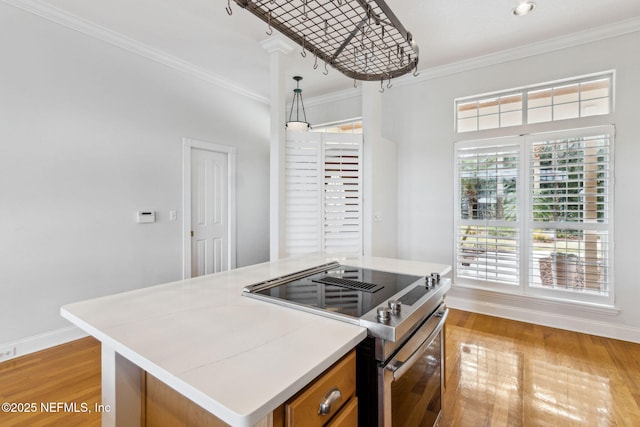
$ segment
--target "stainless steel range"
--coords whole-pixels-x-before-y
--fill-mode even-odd
[[[261,299],[363,326],[368,329],[368,338],[357,347],[357,393],[359,401],[359,426],[429,426],[435,423],[440,413],[443,385],[444,325],[448,312],[443,299],[450,286],[450,279],[441,279],[437,273],[420,276],[401,274],[344,265],[334,262],[246,287],[243,294],[250,297]]]

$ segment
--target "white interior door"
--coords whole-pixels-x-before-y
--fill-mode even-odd
[[[192,229],[191,244],[191,277],[199,276],[227,270],[229,262],[229,214],[228,153],[192,148],[191,153],[191,225]]]

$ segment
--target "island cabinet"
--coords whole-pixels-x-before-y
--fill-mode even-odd
[[[274,412],[274,427],[357,427],[357,413],[356,378],[355,349],[345,356],[322,374],[311,383]],[[276,413],[282,411],[281,415]]]
[[[303,389],[283,404],[274,410],[272,414],[255,425],[258,427],[357,427],[357,398],[355,394],[356,381],[355,350],[352,350]],[[220,427],[229,425],[188,399],[148,373],[143,372],[142,426],[159,427],[194,426],[211,427]],[[319,409],[324,403],[324,410]]]

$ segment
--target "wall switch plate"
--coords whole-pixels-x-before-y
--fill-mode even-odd
[[[7,347],[0,349],[0,361],[1,361],[14,357],[16,354],[16,347],[14,346],[12,347]]]
[[[175,210],[171,210],[169,213],[169,220],[172,221],[176,221],[177,219],[177,211]]]
[[[382,212],[378,211],[373,213],[373,221],[376,222],[380,222],[384,219],[383,218]]]

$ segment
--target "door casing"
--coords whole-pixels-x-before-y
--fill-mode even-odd
[[[192,224],[191,221],[191,210],[192,194],[191,175],[192,171],[191,164],[191,155],[192,149],[204,150],[222,153],[226,154],[227,158],[228,174],[227,178],[228,190],[228,242],[227,249],[228,253],[226,269],[229,270],[236,267],[236,197],[235,193],[236,183],[236,148],[234,147],[184,137],[182,141],[183,151],[183,247],[183,279],[191,278],[191,261],[192,256],[191,237]]]

